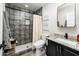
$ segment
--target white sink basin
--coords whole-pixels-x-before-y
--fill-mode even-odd
[[[77,42],[69,41],[71,40],[67,39],[57,38],[55,40],[59,42],[63,42],[61,44],[63,43],[67,45],[76,47]]]
[[[35,48],[41,48],[45,43],[45,41],[43,40],[39,40],[34,43]]]

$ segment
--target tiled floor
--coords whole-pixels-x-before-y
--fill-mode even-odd
[[[30,51],[30,52],[20,55],[22,56],[36,56],[36,55],[34,51]],[[41,55],[44,56],[46,56],[46,54]]]

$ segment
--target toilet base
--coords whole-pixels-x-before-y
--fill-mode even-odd
[[[43,56],[41,55],[45,54],[45,49],[41,48],[36,48],[36,56]]]

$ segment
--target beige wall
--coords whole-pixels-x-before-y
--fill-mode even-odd
[[[45,15],[46,17],[46,14],[49,18],[49,21],[48,26],[50,34],[53,36],[54,32],[58,32],[62,33],[60,32],[65,33],[66,32],[70,34],[79,34],[79,4],[76,4],[76,23],[77,27],[73,28],[61,28],[57,27],[57,7],[60,5],[56,3],[50,3],[44,6],[43,7],[43,14],[42,12],[43,16],[43,20]]]

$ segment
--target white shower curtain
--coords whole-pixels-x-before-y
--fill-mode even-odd
[[[41,39],[42,33],[42,16],[37,15],[33,15],[33,42],[32,40],[33,44],[32,45],[38,40]],[[34,49],[34,46],[31,47]]]

